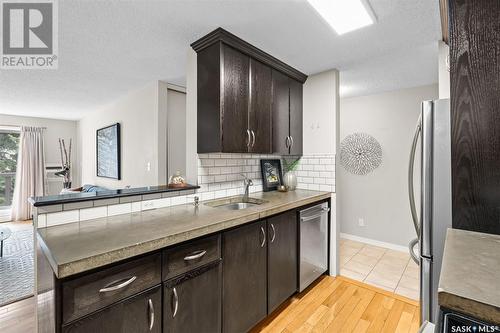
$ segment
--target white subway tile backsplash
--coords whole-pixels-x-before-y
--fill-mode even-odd
[[[218,190],[220,191],[215,191],[214,193],[214,197],[215,199],[222,198],[227,196],[227,190]]]
[[[313,183],[316,184],[325,184],[325,178],[314,178]]]
[[[108,206],[108,216],[111,216],[125,214],[131,213],[131,203],[127,203],[123,204],[113,205]],[[154,199],[152,200],[148,200],[151,201],[157,200],[159,199]]]
[[[215,198],[214,193],[215,192],[205,192],[201,194],[201,200],[204,201],[213,200]]]
[[[102,207],[84,208],[60,212],[53,212],[46,214],[41,213],[37,218],[39,227],[49,226],[109,216],[179,205],[193,202],[196,195],[203,201],[211,200],[229,196],[242,195],[244,191],[241,172],[253,180],[254,185],[249,188],[250,193],[259,192],[263,190],[260,168],[260,158],[280,158],[280,156],[260,154],[198,154],[198,184],[200,188],[195,192],[179,192],[177,196],[169,195],[163,198],[150,198],[135,202],[118,204],[118,200],[103,203]],[[298,183],[297,188],[302,189],[317,190],[335,192],[335,155],[309,155],[301,157],[295,171]],[[294,159],[298,157],[287,157],[287,159]]]
[[[153,200],[154,208],[163,208],[171,206],[171,202],[175,199],[179,198],[183,198],[186,196],[176,196],[178,197],[166,198],[165,198]]]
[[[319,184],[308,184],[308,189],[311,190],[319,191]]]
[[[48,227],[63,224],[75,222],[79,222],[79,210],[69,210],[71,211],[66,211],[46,214],[46,226]]]
[[[211,159],[200,159],[199,162],[200,160],[200,165],[203,166],[208,166],[206,167],[214,166],[215,162],[215,160]]]
[[[333,189],[331,185],[320,185],[319,190],[322,191],[333,192]]]
[[[227,178],[226,174],[221,174],[223,175],[218,175],[214,176],[214,181],[217,182],[224,182],[228,179]]]
[[[172,206],[186,204],[187,200],[186,196],[181,196],[177,197],[171,198],[171,204]]]
[[[37,226],[38,228],[42,228],[46,227],[47,220],[46,215],[47,214],[40,214],[38,215],[37,216]]]
[[[210,168],[208,173],[210,174],[208,175],[217,175],[221,173],[221,171],[219,167],[212,167],[214,168]]]
[[[315,171],[309,171],[308,173],[308,177],[318,177],[320,176],[319,172]]]
[[[140,212],[142,208],[142,204],[139,200],[139,202],[133,202],[131,206],[131,212]]]
[[[89,220],[99,218],[106,217],[108,213],[108,209],[106,205],[101,207],[96,207],[90,208],[80,209],[80,215],[79,217],[80,221]]]
[[[146,200],[141,202],[141,209],[142,211],[147,210],[155,209],[155,204],[153,200]]]

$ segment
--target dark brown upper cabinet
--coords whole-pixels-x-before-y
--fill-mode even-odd
[[[302,154],[302,85],[308,76],[224,30],[219,28],[191,45],[197,53],[198,84],[197,88],[198,100],[197,108],[198,120],[198,153],[220,152],[231,153],[265,153]],[[274,96],[275,73],[281,75],[287,83],[282,95]],[[276,103],[283,104],[283,111],[286,98],[286,110],[276,116]],[[276,146],[278,140],[273,137],[278,134],[285,137],[283,147]],[[277,117],[282,117],[281,123],[276,123]]]
[[[285,75],[278,71],[273,70],[272,75],[273,97],[272,111],[273,117],[273,152],[282,155],[302,155],[303,137],[303,132],[302,128],[303,120],[302,115],[303,111],[302,106],[302,83],[299,82]]]

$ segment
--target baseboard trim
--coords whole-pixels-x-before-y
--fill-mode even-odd
[[[367,238],[354,235],[345,233],[340,233],[340,238],[343,238],[355,241],[366,243],[372,245],[394,250],[407,253],[409,252],[408,247],[400,245],[380,241]]]

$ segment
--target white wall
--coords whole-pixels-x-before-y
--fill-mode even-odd
[[[77,143],[77,137],[76,133],[77,125],[76,121],[61,120],[44,118],[26,117],[0,114],[0,125],[27,126],[47,127],[44,134],[45,142],[45,156],[47,164],[54,164],[61,165],[58,139],[60,138],[65,139],[66,143],[69,144],[69,140],[73,139],[72,156],[72,163],[73,167],[72,178],[73,185],[79,186],[80,182],[80,177],[78,173],[78,157],[79,151]]]
[[[363,176],[354,175],[349,173],[337,162],[337,186],[341,188],[337,193],[340,198],[339,218],[341,226],[341,232],[384,242],[405,246],[416,235],[411,221],[407,189],[407,173],[409,152],[414,131],[419,114],[421,101],[438,98],[438,85],[433,85],[395,91],[374,95],[341,99],[340,104],[340,135],[341,139],[354,132],[364,132],[369,134],[379,141],[383,151],[382,164],[370,174]],[[366,226],[362,227],[358,226],[358,218],[363,218]]]
[[[81,156],[81,174],[82,184],[94,184],[110,188],[122,188],[128,185],[134,187],[152,185],[157,185],[166,179],[166,99],[162,94],[166,95],[167,90],[162,82],[153,82],[141,89],[130,93],[119,100],[90,114],[79,121],[78,126],[78,134]],[[109,179],[96,176],[96,130],[115,123],[121,123],[121,168],[122,180]]]
[[[438,66],[439,74],[438,72],[439,92],[439,99],[445,99],[450,98],[450,73],[448,68],[449,64],[448,58],[449,56],[449,47],[442,41],[438,41]]]
[[[186,154],[186,178],[187,182],[193,184],[197,183],[198,173],[197,141],[197,53],[189,46],[187,52],[186,77]]]
[[[304,155],[315,154],[335,154],[336,150],[335,130],[336,126],[336,118],[339,102],[339,72],[334,69],[309,76],[303,87],[303,151]]]

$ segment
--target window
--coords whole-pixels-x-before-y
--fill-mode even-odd
[[[0,222],[10,219],[10,210],[14,189],[16,172],[19,138],[20,132],[12,129],[8,130],[4,129],[0,126]]]

